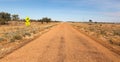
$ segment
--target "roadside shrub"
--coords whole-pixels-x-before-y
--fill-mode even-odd
[[[116,35],[120,36],[120,31],[118,30],[114,30],[113,33],[114,31],[114,35]]]
[[[99,25],[102,26],[102,24]]]
[[[3,25],[5,24],[5,20],[1,19],[0,20],[0,24]]]
[[[21,40],[22,38],[23,37],[17,34],[15,35],[14,35],[8,40],[11,42],[15,42],[15,40]]]
[[[111,39],[109,40],[110,44],[114,44],[115,45],[120,46],[120,42],[115,39]]]
[[[111,39],[109,40],[110,44],[113,44],[113,41]]]
[[[31,36],[31,34],[30,33],[26,33],[23,35],[27,36]]]
[[[21,36],[17,34],[13,36],[13,39],[18,40],[22,39],[22,36]]]
[[[4,33],[3,37],[7,39],[11,39],[16,33],[12,32],[6,32],[8,33]]]
[[[34,30],[31,32],[34,34],[36,34],[36,31]]]
[[[21,35],[25,37],[26,36],[31,36],[30,32],[26,31],[22,31]]]
[[[91,27],[89,27],[90,32],[91,31],[95,31],[95,29]]]
[[[90,25],[92,25],[92,23],[87,24]]]
[[[12,38],[11,37],[10,42],[15,42],[15,40],[16,39]]]
[[[100,34],[105,35],[106,35],[106,32],[104,30],[100,30]]]
[[[0,38],[0,42],[5,40],[4,39],[4,38]]]

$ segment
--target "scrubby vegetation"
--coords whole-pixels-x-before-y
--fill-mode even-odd
[[[44,33],[50,29],[52,27],[58,24],[56,23],[51,23],[41,24],[41,22],[31,22],[31,26],[26,27],[24,24],[20,25],[5,25],[1,26],[0,30],[0,58],[4,56],[5,55],[1,54],[2,53],[6,54],[12,51],[17,48],[18,48],[22,45],[27,44],[25,43],[30,42],[28,41],[36,38],[36,37]]]
[[[25,19],[20,19],[18,14],[15,14],[11,15],[10,13],[4,12],[0,12],[0,58],[5,54],[9,53],[11,51],[15,49],[16,49],[22,45],[26,44],[30,40],[34,39],[41,34],[46,32],[50,28],[55,25],[57,25],[57,23],[55,23],[59,21],[53,21],[51,20],[53,19],[46,17],[45,17],[39,20],[36,20],[30,19],[30,24],[31,24],[30,26],[26,26],[25,23]],[[3,52],[4,54],[2,54]],[[53,23],[50,23],[51,22]]]
[[[91,24],[87,23],[76,23],[72,25],[76,26],[78,28],[82,31],[87,33],[88,34],[97,38],[104,39],[110,43],[111,44],[120,46],[120,24],[114,24],[110,23],[112,24],[106,23],[102,24],[104,23],[89,23]]]
[[[9,13],[4,12],[0,12],[0,24],[4,24],[8,22],[10,19],[11,21],[11,14]]]
[[[52,21],[52,19],[47,17],[45,17],[39,20],[35,20],[31,19],[30,18],[31,26],[27,27],[25,25],[25,19],[20,19],[19,15],[18,14],[14,14],[10,15],[12,14],[5,12],[0,12],[0,27],[1,25],[0,30],[0,42],[4,41],[4,43],[13,42],[23,39],[27,37],[27,38],[33,36],[35,35],[33,34],[36,34],[45,29],[47,29],[51,27],[52,26],[54,26],[50,24],[54,24],[49,22],[58,22],[56,21]],[[5,25],[6,24],[8,25]]]
[[[0,35],[1,39],[0,40],[2,40],[2,37],[8,41],[5,43],[10,42],[15,42],[13,41],[24,39],[27,35],[27,37],[34,36],[34,34],[36,34],[45,29],[47,29],[53,26],[54,24],[53,23],[49,24],[42,24],[37,22],[35,23],[36,22],[32,23],[32,26],[26,27],[25,25],[21,26],[11,26],[7,27],[7,25],[5,28],[5,26],[0,29]],[[41,24],[41,25],[40,26],[40,24]]]
[[[25,19],[20,19],[19,15],[18,14],[14,14],[10,15],[12,14],[5,12],[0,12],[0,25],[11,24],[7,22],[12,21],[16,21],[17,24],[20,24],[20,22],[25,22]],[[41,22],[42,24],[45,23],[55,22],[59,22],[60,21],[55,21],[50,18],[46,17],[42,17],[44,18],[38,20],[32,19],[29,20],[32,22]]]
[[[118,23],[95,23],[91,22],[93,23],[71,23],[74,27],[78,29],[82,32],[87,34],[94,38],[95,38],[100,41],[98,41],[98,42],[107,47],[110,48],[114,49],[114,51],[120,51],[120,24]]]

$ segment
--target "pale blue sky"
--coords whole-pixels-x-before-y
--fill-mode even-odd
[[[26,18],[24,17],[28,16],[33,19],[41,19],[43,17],[49,17],[53,19],[53,20],[68,21],[89,21],[87,20],[92,19],[94,21],[103,21],[108,22],[106,21],[115,22],[120,22],[120,0],[0,0],[0,12],[2,11],[11,13],[12,14],[19,14],[20,16],[20,18]]]

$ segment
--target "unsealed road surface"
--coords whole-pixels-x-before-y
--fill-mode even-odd
[[[70,25],[66,23],[61,23],[63,24],[59,24],[59,25],[52,28],[51,29],[50,31],[41,36],[35,40],[31,42],[19,49],[10,54],[5,57],[1,59],[0,58],[0,62],[120,62],[120,57],[116,54],[112,52],[108,49],[104,47],[95,41],[90,38],[79,32]]]

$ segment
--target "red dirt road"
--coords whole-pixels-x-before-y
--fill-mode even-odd
[[[95,41],[90,38],[79,32],[70,25],[66,23],[62,23],[57,26],[53,27],[50,31],[44,34],[35,40],[29,43],[21,48],[17,50],[5,57],[1,59],[0,58],[0,62],[120,62],[120,58],[119,55],[116,54],[112,52],[108,49],[104,47]]]

